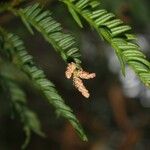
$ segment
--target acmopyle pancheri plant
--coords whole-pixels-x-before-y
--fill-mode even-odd
[[[135,72],[140,79],[146,86],[150,87],[150,63],[146,59],[145,55],[140,51],[140,47],[136,42],[136,38],[131,32],[131,27],[123,23],[120,19],[116,19],[115,15],[106,11],[105,9],[100,8],[100,3],[95,0],[61,0],[68,8],[69,11],[79,26],[83,28],[83,25],[80,19],[80,16],[84,18],[90,26],[96,30],[101,38],[112,46],[120,62],[123,74],[125,75],[125,65],[128,64]],[[90,94],[84,85],[82,79],[90,79],[95,77],[95,73],[89,73],[83,70],[81,66],[81,61],[79,49],[76,45],[75,38],[69,34],[63,32],[63,28],[61,26],[52,16],[49,10],[44,11],[40,6],[40,4],[36,3],[28,6],[24,8],[19,5],[25,0],[14,0],[14,1],[0,4],[0,12],[3,13],[7,11],[14,14],[15,16],[20,18],[31,34],[34,34],[33,28],[37,30],[49,44],[51,44],[58,53],[66,63],[66,70],[65,74],[68,79],[72,79],[75,87],[81,92],[84,97],[89,98]],[[53,83],[47,79],[43,71],[37,67],[33,60],[32,56],[28,54],[23,41],[20,37],[12,33],[7,32],[3,27],[0,27],[0,65],[7,63],[8,61],[14,65],[29,78],[30,82],[45,96],[45,100],[56,109],[56,113],[61,116],[67,119],[72,125],[76,131],[83,141],[87,141],[87,138],[79,122],[73,113],[70,107],[65,104],[63,99],[58,93]],[[4,92],[8,92],[9,96],[13,109],[19,117],[24,127],[23,128],[25,132],[27,137],[22,147],[23,149],[26,148],[30,138],[31,130],[39,135],[44,136],[43,132],[41,131],[41,127],[40,123],[36,114],[29,109],[27,105],[25,93],[18,84],[17,82],[13,81],[7,77],[3,74],[1,69],[0,76],[0,87],[6,87],[7,91],[3,90]]]

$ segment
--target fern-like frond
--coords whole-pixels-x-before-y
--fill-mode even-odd
[[[26,139],[23,145],[22,144],[22,149],[25,149],[28,144],[30,140],[31,132],[32,131],[41,136],[44,136],[44,134],[41,130],[41,125],[39,120],[36,114],[27,107],[26,96],[23,90],[15,83],[9,80],[6,80],[5,82],[8,90],[9,92],[10,97],[11,101],[11,104],[14,114],[19,117],[21,122],[22,122],[24,131],[25,131],[26,137]]]
[[[33,27],[42,34],[46,41],[48,41],[61,56],[65,62],[76,62],[74,63],[79,64],[81,63],[79,49],[76,45],[76,43],[75,38],[71,35],[67,33],[63,33],[62,29],[61,24],[51,17],[51,13],[47,10],[48,11],[43,11],[40,7],[38,3],[34,3],[36,4],[27,7],[23,9],[15,10],[12,9],[13,12],[21,17],[22,20],[31,33],[33,34],[33,32],[32,27]]]
[[[12,62],[24,72],[31,80],[33,84],[38,89],[39,89],[46,98],[48,102],[49,103],[54,106],[58,115],[63,117],[70,121],[70,122],[75,129],[82,140],[87,141],[87,138],[79,122],[73,113],[70,107],[66,105],[61,97],[55,88],[54,84],[47,79],[43,71],[39,69],[38,68],[33,61],[32,56],[27,53],[29,52],[27,52],[23,42],[18,36],[10,33],[8,33],[3,30],[0,30],[3,32],[1,32],[4,39],[4,46],[3,48],[9,52],[11,51],[12,58]]]
[[[127,25],[124,25],[123,21],[119,20],[121,19],[116,19],[115,15],[106,11],[105,9],[102,9],[98,6],[100,5],[98,1],[94,0],[62,0],[62,2],[64,2],[68,7],[70,11],[71,8],[74,12],[74,14],[72,13],[73,17],[80,15],[89,23],[92,28],[96,29],[100,36],[104,39],[115,49],[115,53],[116,53],[120,61],[123,74],[125,74],[125,64],[127,64],[132,67],[141,80],[146,86],[150,87],[150,64],[148,60],[147,62],[145,55],[140,51],[140,47],[139,46],[135,41],[135,37],[131,32],[131,27]],[[79,20],[77,23],[79,24]]]

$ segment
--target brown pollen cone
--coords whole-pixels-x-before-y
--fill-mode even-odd
[[[69,79],[70,79],[76,68],[76,64],[72,62],[73,63],[69,63],[67,67],[67,69],[65,73],[66,77]]]
[[[74,76],[73,79],[74,86],[78,89],[79,93],[80,91],[81,93],[84,97],[89,98],[90,95],[88,91],[84,85],[82,80],[78,77]]]

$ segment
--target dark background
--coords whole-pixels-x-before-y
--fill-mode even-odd
[[[24,40],[29,53],[33,55],[36,62],[45,72],[48,78],[55,84],[57,89],[64,99],[67,104],[72,108],[79,119],[85,130],[89,139],[87,143],[81,141],[68,121],[56,117],[54,108],[48,105],[41,95],[28,84],[22,85],[27,94],[28,103],[29,107],[37,113],[41,121],[43,130],[46,134],[46,138],[41,138],[33,133],[27,150],[109,150],[150,150],[150,90],[142,85],[142,84],[131,69],[127,65],[126,70],[126,78],[121,73],[120,66],[113,49],[106,43],[100,39],[96,32],[91,30],[87,23],[83,20],[85,29],[80,29],[73,19],[64,4],[56,0],[50,1],[40,1],[46,8],[51,11],[54,18],[62,24],[65,32],[70,32],[75,36],[80,47],[83,61],[82,65],[85,70],[96,73],[96,78],[85,82],[89,90],[91,95],[87,101],[72,85],[72,81],[66,79],[65,74],[66,64],[48,43],[44,41],[41,35],[35,31],[35,35],[33,36],[29,33],[20,20],[20,19],[8,14],[0,14],[0,24],[5,27],[8,31],[16,33],[21,36]],[[138,41],[144,53],[150,58],[150,0],[101,0],[101,7],[106,9],[114,13],[126,23],[132,26],[133,32],[137,34]],[[16,119],[11,119],[10,114],[11,113],[5,97],[0,96],[0,150],[19,150],[25,138],[20,121]]]

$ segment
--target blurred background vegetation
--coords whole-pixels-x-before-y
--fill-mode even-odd
[[[143,86],[130,68],[126,67],[126,77],[122,76],[119,63],[111,47],[101,40],[95,32],[90,30],[90,27],[85,23],[85,29],[80,29],[75,22],[64,5],[57,0],[37,0],[46,8],[52,12],[52,16],[61,23],[65,30],[72,33],[76,38],[82,51],[81,51],[84,69],[96,73],[97,77],[86,84],[91,94],[90,100],[86,100],[72,85],[72,82],[66,79],[64,74],[66,66],[62,60],[50,46],[43,39],[37,31],[35,36],[31,36],[18,18],[16,18],[9,14],[0,14],[0,24],[8,29],[8,31],[16,33],[24,38],[29,53],[33,55],[36,62],[45,72],[49,79],[54,82],[59,92],[66,101],[67,104],[71,106],[79,119],[85,130],[89,139],[89,142],[82,142],[78,137],[69,123],[60,118],[56,118],[53,108],[48,106],[42,99],[44,98],[30,86],[24,82],[20,83],[27,93],[28,104],[38,115],[42,123],[42,128],[46,134],[46,138],[42,138],[34,134],[33,134],[27,150],[60,150],[128,150],[150,150],[150,90]],[[113,12],[127,24],[131,25],[138,38],[138,41],[145,54],[150,58],[150,0],[101,0],[101,7],[105,8],[109,11]],[[0,150],[19,150],[24,139],[24,134],[22,130],[21,123],[16,119],[11,119],[10,114],[11,114],[9,106],[5,95],[0,95]],[[16,78],[20,81],[24,81],[18,72],[14,72]],[[12,73],[14,70],[9,70],[9,66],[4,66],[7,73]],[[31,0],[27,2],[33,3],[36,2]]]

